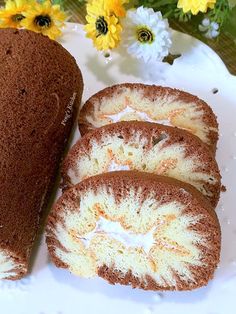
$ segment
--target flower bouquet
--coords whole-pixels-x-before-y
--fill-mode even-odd
[[[162,0],[158,1],[150,0],[92,0],[84,1],[76,0],[84,3],[86,7],[86,24],[84,28],[86,32],[87,37],[91,39],[97,50],[103,51],[105,56],[110,55],[111,51],[121,45],[134,57],[141,59],[145,62],[154,61],[162,61],[169,55],[169,51],[172,44],[171,35],[169,24],[173,19],[185,23],[189,23],[195,27],[195,31],[209,39],[216,40],[221,30],[227,22],[236,4],[236,0]],[[39,1],[33,0],[5,0],[5,6],[0,11],[0,27],[15,27],[28,29],[48,35],[52,39],[58,38],[61,34],[61,28],[69,15],[64,12],[62,8],[65,1],[61,0],[43,0]]]
[[[128,53],[138,58],[142,58],[146,62],[152,60],[161,61],[168,55],[171,44],[171,39],[168,19],[174,18],[186,22],[193,20],[198,21],[198,30],[207,38],[213,39],[219,35],[220,31],[236,1],[217,0],[203,1],[172,0],[156,1],[151,0],[137,1],[133,4],[120,0],[113,1],[105,0],[89,1],[87,5],[87,14],[86,18],[87,22],[85,28],[88,37],[92,39],[95,47],[99,50],[103,50],[114,49],[120,44],[127,48]]]
[[[5,6],[0,11],[0,28],[25,28],[46,35],[52,39],[58,38],[61,34],[61,28],[64,24],[67,15],[65,13],[61,8],[60,4],[56,1],[44,0],[46,1],[24,0],[5,0]]]

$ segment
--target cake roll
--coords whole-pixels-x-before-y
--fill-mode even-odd
[[[184,130],[154,123],[137,121],[124,121],[104,126],[88,133],[79,140],[73,147],[65,159],[62,168],[63,184],[64,188],[74,185],[91,176],[107,172],[121,170],[134,170],[157,174],[174,178],[192,185],[205,195],[215,208],[219,198],[221,185],[221,178],[218,166],[212,152],[208,148],[199,138]]]
[[[74,58],[58,43],[40,34],[25,30],[7,29],[0,29],[0,141],[0,191],[0,279],[6,279],[17,280],[27,273],[31,251],[39,226],[43,211],[47,204],[54,182],[59,164],[73,124],[77,115],[83,89],[83,82],[81,73]]]
[[[128,121],[133,120],[154,122],[156,123],[178,127],[186,130],[197,136],[215,152],[218,138],[218,125],[216,117],[209,105],[205,102],[197,97],[183,91],[171,88],[152,85],[124,83],[105,88],[97,93],[87,100],[82,109],[79,116],[79,127],[82,135],[89,131],[107,124],[123,121]]]
[[[191,290],[206,285],[212,277],[219,262],[221,241],[221,234],[218,219],[210,203],[194,188],[188,184],[173,179],[150,174],[131,171],[107,173],[89,178],[65,191],[54,207],[49,216],[46,231],[46,239],[51,259],[57,267],[68,269],[72,273],[82,277],[89,278],[100,276],[112,284],[117,283],[147,290]]]

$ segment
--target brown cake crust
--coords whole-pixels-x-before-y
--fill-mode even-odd
[[[81,101],[83,86],[82,75],[73,57],[58,43],[40,34],[25,30],[0,29],[0,59],[1,63],[0,72],[0,150],[1,154],[0,169],[0,185],[1,189],[0,202],[0,252],[3,251],[7,258],[13,259],[16,267],[13,276],[6,274],[6,279],[19,279],[27,272],[30,253],[38,229],[40,218],[40,213],[46,205],[51,192],[59,164]]]
[[[208,138],[209,146],[214,153],[216,151],[217,143],[219,135],[218,134],[218,124],[217,119],[214,113],[211,108],[206,102],[199,98],[187,92],[182,91],[178,89],[153,85],[149,85],[140,83],[122,83],[124,84],[119,84],[108,87],[98,92],[92,96],[86,101],[81,110],[79,116],[79,128],[82,136],[95,128],[88,120],[87,116],[91,116],[95,119],[99,118],[96,115],[95,108],[99,113],[102,100],[104,98],[108,99],[113,97],[114,94],[121,94],[124,88],[129,88],[132,90],[139,90],[143,93],[143,97],[153,100],[157,97],[164,98],[169,96],[173,97],[174,101],[178,101],[182,102],[186,104],[186,106],[191,103],[195,103],[197,105],[198,111],[203,111],[202,119],[210,129],[208,131]]]
[[[71,212],[80,212],[79,204],[84,192],[92,188],[96,194],[100,186],[107,186],[108,189],[114,190],[116,200],[119,204],[124,188],[128,191],[131,186],[138,190],[142,190],[142,198],[140,202],[145,199],[150,191],[152,190],[157,200],[161,201],[161,204],[165,204],[174,200],[181,203],[186,207],[184,213],[197,216],[202,215],[206,217],[199,222],[198,227],[194,226],[199,234],[208,234],[207,241],[210,241],[210,247],[204,248],[201,243],[199,245],[204,252],[204,256],[202,258],[203,266],[190,267],[191,271],[194,275],[194,282],[186,282],[176,273],[174,274],[177,284],[176,286],[168,286],[158,285],[156,281],[150,276],[146,276],[145,281],[133,275],[132,271],[128,270],[126,274],[106,265],[105,264],[97,269],[97,274],[112,284],[130,285],[134,288],[140,288],[146,290],[192,290],[204,286],[212,279],[220,258],[221,234],[219,222],[216,213],[210,204],[203,195],[190,185],[174,179],[155,175],[147,173],[142,173],[134,171],[116,171],[118,172],[107,173],[88,178],[64,192],[57,202],[54,206],[49,216],[46,231],[46,239],[50,256],[54,264],[58,267],[68,269],[69,265],[62,261],[56,254],[56,248],[60,248],[67,254],[68,250],[62,246],[55,233],[59,222],[65,227],[62,215],[69,208]]]
[[[69,173],[71,169],[76,169],[76,161],[83,156],[89,156],[92,146],[93,141],[99,142],[104,135],[118,135],[122,137],[126,143],[129,143],[130,138],[132,138],[133,134],[138,134],[141,130],[143,138],[149,138],[149,144],[145,147],[145,151],[151,149],[153,144],[153,139],[161,139],[167,135],[170,137],[162,147],[162,148],[175,143],[179,144],[184,143],[185,147],[185,157],[193,157],[197,155],[201,162],[201,172],[207,174],[210,169],[216,178],[217,182],[213,185],[208,182],[203,186],[213,194],[209,199],[214,208],[217,204],[219,199],[221,187],[221,177],[218,166],[213,153],[209,149],[207,145],[205,144],[197,137],[184,130],[154,123],[138,121],[124,121],[108,125],[106,125],[93,131],[89,132],[78,141],[72,148],[63,162],[62,168],[63,188],[71,187],[72,183]]]

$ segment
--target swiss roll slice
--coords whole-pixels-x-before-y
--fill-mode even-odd
[[[63,183],[65,187],[71,186],[91,176],[111,171],[128,170],[136,170],[174,178],[192,185],[208,198],[212,205],[216,206],[219,198],[221,185],[221,176],[214,155],[208,148],[199,138],[184,130],[176,128],[148,122],[132,121],[127,121],[107,125],[90,132],[84,136],[76,143],[67,156],[62,168]]]
[[[49,216],[46,231],[48,249],[52,260],[56,266],[67,269],[74,274],[86,278],[100,276],[112,284],[118,283],[148,290],[191,290],[206,285],[213,275],[219,261],[221,240],[220,226],[216,214],[209,202],[194,188],[188,184],[173,179],[150,174],[131,171],[123,171],[103,174],[89,178],[65,191],[54,207]]]

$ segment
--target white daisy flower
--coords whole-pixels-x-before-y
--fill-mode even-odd
[[[127,49],[128,53],[138,58],[142,58],[145,62],[154,61],[162,61],[164,57],[168,55],[172,42],[170,36],[170,32],[169,25],[167,19],[163,19],[161,12],[156,12],[151,8],[145,8],[142,6],[134,10],[128,10],[127,15],[124,21],[123,41],[124,45]]]

